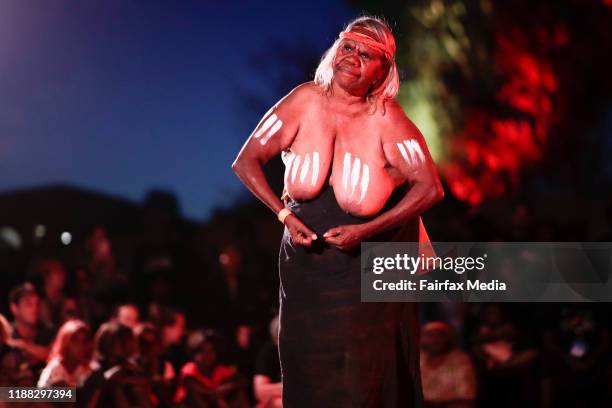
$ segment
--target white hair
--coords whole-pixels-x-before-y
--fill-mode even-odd
[[[343,32],[350,32],[356,27],[360,27],[367,30],[368,34],[374,40],[384,44],[389,50],[392,56],[386,60],[387,72],[384,80],[377,87],[370,91],[366,97],[369,102],[375,102],[381,100],[392,99],[396,97],[399,90],[399,76],[394,57],[396,46],[394,37],[388,25],[383,20],[376,17],[364,16],[356,19],[349,23]],[[338,48],[343,39],[337,38],[333,44],[324,54],[315,72],[314,82],[323,87],[326,92],[330,92],[334,73],[334,62]]]

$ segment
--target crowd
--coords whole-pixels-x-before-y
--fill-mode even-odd
[[[215,253],[215,272],[195,277],[179,271],[190,266],[171,250],[177,246],[154,244],[156,238],[170,235],[148,233],[149,245],[133,254],[133,273],[126,272],[130,264],[118,262],[111,241],[104,227],[95,227],[82,242],[84,262],[64,257],[40,256],[32,259],[22,276],[7,291],[7,301],[0,318],[0,386],[76,387],[77,407],[282,407],[282,389],[277,340],[278,326],[278,283],[270,285],[269,276],[258,281],[244,271],[266,264],[260,260],[249,263],[250,255],[239,245],[225,245]],[[554,304],[422,303],[421,367],[424,396],[429,407],[612,407],[612,351],[607,304]]]
[[[33,284],[26,282],[14,288],[9,297],[12,323],[0,314],[0,386],[21,387],[75,387],[78,407],[253,407],[280,407],[281,387],[275,335],[278,329],[277,317],[271,322],[268,339],[258,345],[258,350],[254,350],[249,331],[242,328],[236,332],[235,344],[216,330],[208,329],[186,330],[185,314],[169,307],[153,311],[142,321],[139,308],[133,304],[120,304],[110,318],[95,328],[81,319],[77,310],[75,315],[66,315],[63,305],[58,305],[58,320],[48,319],[53,316],[50,298],[41,295]],[[45,283],[53,275],[46,275]]]

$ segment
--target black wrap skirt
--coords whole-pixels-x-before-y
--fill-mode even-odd
[[[281,364],[283,388],[283,404],[284,408],[399,407],[418,407],[422,406],[418,344],[418,312],[416,303],[367,303],[360,300],[360,247],[350,252],[344,252],[325,244],[322,234],[333,226],[362,223],[368,220],[347,214],[338,205],[331,187],[326,187],[315,200],[300,202],[289,200],[287,205],[318,237],[311,249],[293,243],[286,228],[279,253],[280,305],[279,351]],[[418,219],[414,223],[376,237],[370,241],[388,241],[393,240],[418,241]]]

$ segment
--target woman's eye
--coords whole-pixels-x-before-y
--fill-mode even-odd
[[[352,48],[348,45],[346,45],[345,44],[344,49],[348,51],[349,50]]]
[[[366,59],[369,59],[370,57],[369,55],[365,53],[361,53],[361,56]]]

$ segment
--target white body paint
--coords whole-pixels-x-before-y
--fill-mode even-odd
[[[311,183],[313,187],[316,185],[317,177],[318,179],[319,167],[319,153],[317,152],[313,152],[313,156],[312,173]]]
[[[300,163],[301,159],[301,157],[299,154],[294,161],[294,162],[292,166],[291,183],[295,183],[295,180]]]
[[[311,173],[310,181],[313,188],[316,184],[319,176],[320,167],[319,152],[306,153],[302,158],[302,156],[289,151],[284,151],[282,154],[282,160],[285,165],[284,180],[286,186],[291,177],[291,183],[295,183],[297,178],[301,185],[308,181],[309,170]]]
[[[360,196],[358,203],[362,202],[367,192],[369,185],[369,166],[365,162],[362,166],[361,160],[356,156],[353,161],[350,153],[346,152],[344,157],[342,179],[342,185],[345,191],[349,192],[349,197],[353,196],[359,184]]]
[[[310,154],[306,154],[304,160],[300,174],[300,183],[303,184],[310,166]]]
[[[253,137],[259,140],[262,145],[265,145],[272,136],[282,127],[283,123],[277,116],[274,112],[264,121],[262,125],[255,133]]]
[[[410,167],[415,167],[425,162],[425,156],[420,146],[416,140],[412,139],[413,140],[407,139],[400,143],[397,143],[398,150],[399,150],[403,158],[407,163]]]
[[[283,151],[281,155],[282,160],[285,165],[284,180],[284,184],[287,185],[289,173],[293,162],[296,156],[293,152],[287,151]]]

